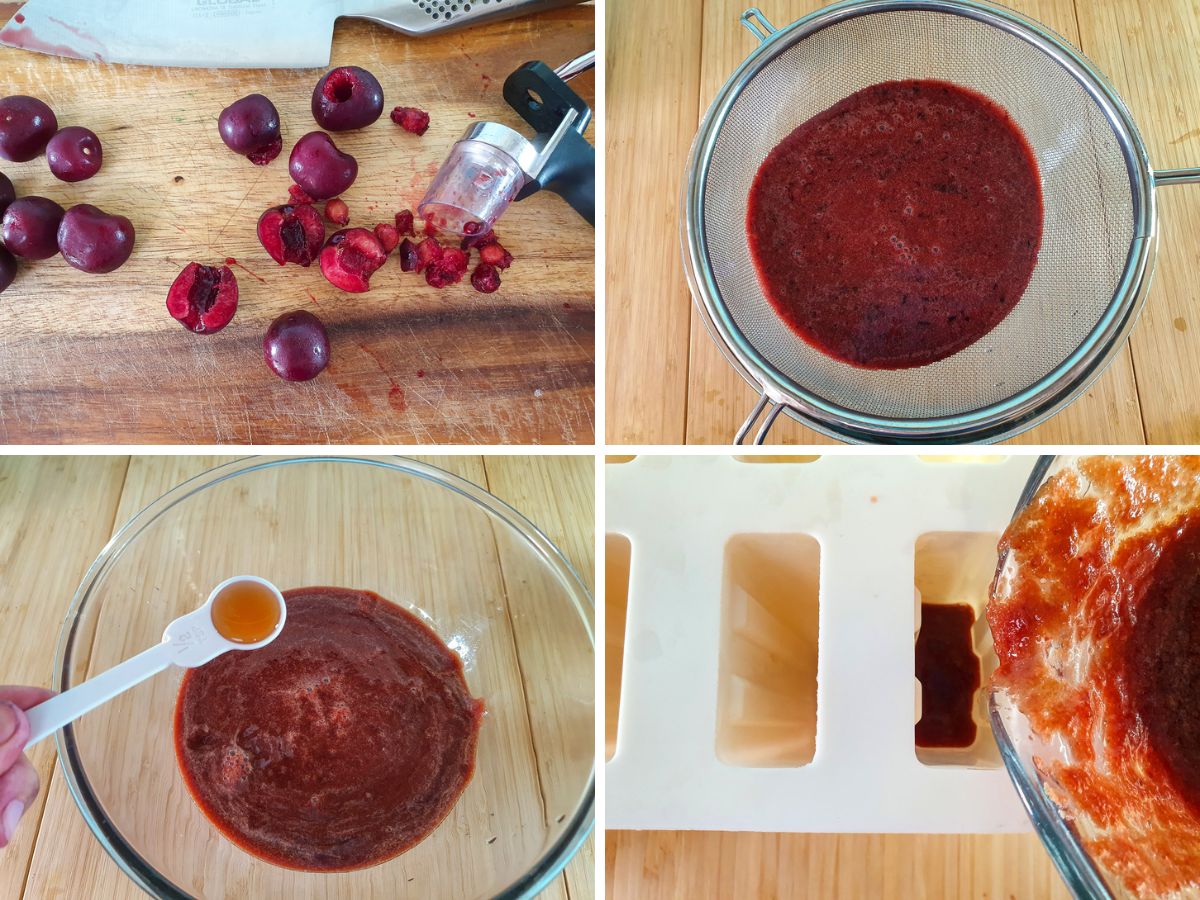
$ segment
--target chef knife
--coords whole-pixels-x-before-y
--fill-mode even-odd
[[[305,0],[42,0],[29,0],[0,32],[0,43],[53,55],[110,62],[168,66],[239,68],[289,68],[322,67],[329,63],[334,21],[341,16],[368,19],[413,37],[577,3],[581,0]]]

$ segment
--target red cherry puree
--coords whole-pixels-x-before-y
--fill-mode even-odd
[[[185,674],[176,706],[175,745],[179,764],[194,800],[222,833],[241,848],[276,865],[311,871],[342,871],[374,865],[398,855],[426,837],[446,817],[472,776],[483,704],[467,688],[460,659],[420,619],[371,592],[330,587],[309,587],[286,591],[287,621],[279,636],[263,649],[229,653]]]
[[[1023,134],[1003,108],[975,92],[948,83],[924,80],[881,83],[858,91],[794,129],[764,160],[751,187],[746,225],[751,254],[767,299],[786,324],[810,345],[843,362],[872,370],[919,367],[946,358],[979,340],[1003,320],[1020,300],[1035,266],[1042,233],[1043,211],[1037,162]]]

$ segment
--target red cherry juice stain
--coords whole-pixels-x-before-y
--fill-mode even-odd
[[[352,382],[336,381],[335,385],[352,403],[355,409],[365,414],[373,413],[374,407],[367,393],[364,389]]]
[[[404,391],[401,387],[393,382],[388,395],[388,402],[396,412],[404,412],[407,408]]]
[[[377,354],[364,343],[358,342],[357,346],[374,361],[376,365],[389,382],[388,402],[396,412],[402,412],[406,410],[407,406],[403,389],[390,374]]]
[[[565,301],[562,305],[563,309],[568,309],[568,310],[572,308],[570,303]]]
[[[266,279],[256,273],[237,261],[234,257],[229,257],[225,259],[225,264],[231,267],[235,266],[250,275],[261,283],[266,283]]]
[[[320,303],[311,290],[307,290],[306,292],[311,300],[318,308],[322,308]]]
[[[467,115],[471,118],[476,118],[476,114],[473,112],[468,112]]]
[[[417,370],[416,375],[418,378],[422,378],[426,375],[425,370],[421,369]]]
[[[26,20],[24,15],[20,13],[15,15],[14,21],[18,24],[23,24]]]

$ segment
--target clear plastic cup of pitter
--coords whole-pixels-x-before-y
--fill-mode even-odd
[[[418,206],[419,215],[440,231],[462,235],[484,234],[488,231],[508,207],[525,183],[525,176],[517,161],[503,151],[485,142],[477,140],[463,140],[456,143]]]

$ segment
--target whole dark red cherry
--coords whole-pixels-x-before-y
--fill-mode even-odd
[[[49,106],[42,101],[32,97],[21,95],[15,95],[0,99],[0,157],[17,162],[28,161],[41,154],[58,129],[56,116]]]
[[[82,204],[71,207],[64,215],[58,230],[58,246],[65,260],[74,267],[88,273],[101,274],[114,271],[128,260],[134,247],[135,231],[129,219],[120,215],[109,214],[92,205]]]
[[[54,176],[60,180],[71,183],[85,180],[96,174],[101,169],[103,156],[101,143],[96,135],[88,129],[77,126],[68,126],[58,131],[47,145],[46,150],[49,167]]]
[[[383,91],[379,82],[371,73],[359,67],[346,66],[332,69],[319,80],[312,95],[311,108],[314,118],[323,129],[336,132],[362,128],[375,122],[382,114],[384,103]]]
[[[0,173],[0,217],[4,212],[12,201],[16,199],[16,194],[15,189],[10,179],[2,173]]]
[[[14,280],[17,272],[17,264],[15,258],[6,250],[0,246],[0,293],[10,286]]]
[[[282,379],[288,381],[306,381],[315,378],[329,363],[330,347],[326,330],[320,319],[308,311],[298,310],[282,315],[272,322],[265,335],[263,344],[265,360],[269,368]]]
[[[54,201],[39,196],[28,196],[17,199],[10,204],[0,219],[0,238],[7,250],[16,256],[33,260],[47,259],[58,252],[58,229],[64,214],[63,208]]]
[[[218,119],[219,133],[225,144],[234,152],[247,157],[256,165],[265,165],[278,156],[282,147],[279,113],[273,103],[262,94],[252,94],[238,100],[223,110]]]
[[[354,157],[339,150],[328,135],[318,130],[305,135],[298,140],[290,155],[289,170],[294,181],[313,199],[321,200],[336,197],[344,193],[353,183],[357,176],[358,166]]]

